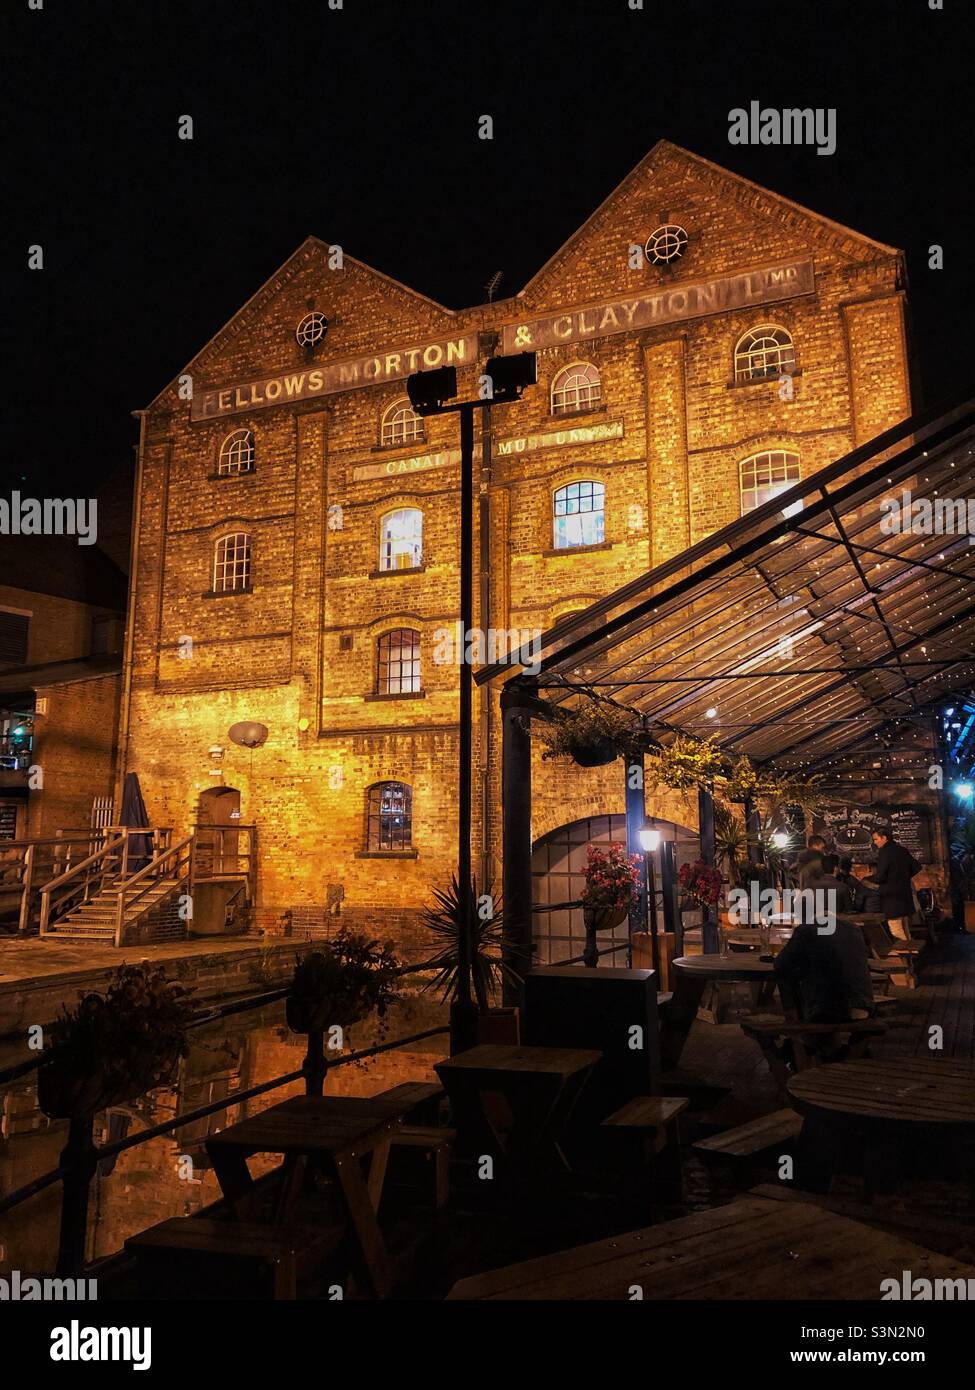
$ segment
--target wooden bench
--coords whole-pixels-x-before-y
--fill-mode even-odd
[[[739,1020],[739,1026],[746,1035],[759,1043],[767,1060],[771,1073],[783,1090],[791,1074],[786,1064],[786,1052],[777,1046],[776,1039],[786,1039],[791,1043],[792,1061],[797,1072],[820,1061],[815,1052],[807,1046],[816,1039],[834,1036],[847,1041],[843,1060],[867,1056],[870,1040],[886,1035],[887,1025],[879,1019],[852,1020],[841,1023],[808,1023],[801,1020],[787,1019],[777,1015],[748,1015]]]
[[[405,1082],[378,1093],[369,1099],[380,1101],[390,1101],[407,1123],[415,1121],[419,1124],[436,1124],[440,1103],[445,1095],[443,1087],[436,1083],[414,1082]]]
[[[717,1158],[732,1162],[746,1162],[769,1150],[794,1141],[802,1130],[802,1118],[791,1108],[784,1108],[710,1137],[696,1141],[692,1146],[694,1151],[709,1159]]]
[[[269,1289],[273,1300],[295,1300],[298,1273],[321,1263],[336,1249],[344,1235],[344,1227],[285,1227],[253,1222],[191,1216],[169,1219],[125,1241],[126,1252],[136,1255],[154,1273],[187,1285],[182,1296],[198,1296],[201,1285],[210,1275],[207,1264],[223,1262],[236,1273],[249,1263]]]
[[[439,1213],[446,1207],[449,1197],[449,1182],[451,1150],[456,1136],[456,1130],[445,1128],[408,1125],[402,1125],[394,1133],[391,1144],[392,1149],[407,1149],[421,1152],[433,1164],[435,1212]]]

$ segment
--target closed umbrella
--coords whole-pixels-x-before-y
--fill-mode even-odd
[[[136,829],[143,829],[149,825],[148,815],[137,773],[130,772],[125,775],[119,824]],[[129,837],[128,871],[133,874],[151,861],[151,837],[147,834],[136,834]]]

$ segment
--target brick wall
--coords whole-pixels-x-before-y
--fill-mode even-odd
[[[339,889],[344,920],[390,926],[411,950],[423,947],[409,923],[432,884],[446,881],[455,861],[457,762],[456,667],[432,661],[436,634],[459,616],[459,473],[455,465],[396,473],[396,461],[457,447],[456,417],[427,418],[424,441],[393,449],[380,446],[381,413],[406,393],[403,382],[388,382],[196,423],[175,382],[149,409],[145,420],[126,763],[140,775],[152,819],[186,828],[200,792],[220,778],[242,792],[242,821],[257,821],[261,848],[260,903],[270,930],[290,904],[324,902]],[[909,412],[899,253],[857,236],[663,142],[516,299],[453,314],[347,257],[344,270],[329,269],[327,248],[310,240],[186,370],[202,392],[309,366],[294,327],[312,305],[328,313],[330,327],[316,365],[492,330],[531,316],[803,258],[815,263],[814,292],[759,308],[738,310],[541,349],[538,387],[492,414],[494,457],[485,483],[490,511],[490,622],[497,628],[545,629],[739,515],[739,463],[760,449],[793,449],[805,477]],[[623,810],[622,766],[593,772],[541,762],[536,768],[535,837],[570,819]],[[486,803],[475,785],[474,848],[500,869],[500,728],[495,696],[475,695],[477,767],[489,777]],[[413,856],[364,858],[366,789],[384,778],[406,781],[414,788]],[[733,347],[747,329],[770,322],[791,332],[798,357],[792,399],[783,399],[775,380],[735,385]],[[583,551],[555,551],[551,494],[583,478],[606,487],[605,542]],[[377,637],[396,626],[421,633],[423,694],[402,699],[374,699]],[[423,569],[378,575],[380,518],[405,505],[423,509]],[[214,542],[237,528],[251,532],[252,591],[219,598],[209,596]],[[597,365],[603,382],[600,405],[569,421],[550,412],[550,385],[561,367],[580,360]],[[667,219],[686,227],[689,247],[674,268],[630,270],[628,249]],[[255,471],[244,477],[215,478],[220,441],[241,426],[255,434]],[[614,436],[535,449],[511,443],[540,432],[610,424]],[[256,719],[270,728],[267,743],[252,754],[229,743],[226,730],[238,719]],[[695,810],[655,798],[655,814],[693,826]],[[354,470],[387,463],[393,476],[355,480]],[[460,369],[460,394],[476,393],[474,371]],[[210,745],[227,749],[216,778]]]

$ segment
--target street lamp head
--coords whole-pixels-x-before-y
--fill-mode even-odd
[[[444,367],[415,373],[407,377],[407,390],[411,405],[415,413],[422,416],[437,413],[445,403],[457,396],[457,373],[455,367]]]
[[[493,403],[505,403],[519,399],[525,387],[537,384],[537,356],[533,351],[524,353],[489,358],[485,366],[484,374],[490,381],[490,394],[487,398]]]
[[[642,850],[652,853],[658,849],[661,842],[661,833],[658,829],[649,826],[641,828],[639,832],[639,838]]]

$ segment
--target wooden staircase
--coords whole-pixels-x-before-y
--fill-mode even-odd
[[[59,940],[70,938],[115,943],[118,914],[118,906],[123,880],[117,879],[104,885],[99,892],[48,926],[45,935]],[[158,878],[136,901],[125,904],[122,915],[122,933],[123,937],[149,912],[162,905],[179,891],[182,881],[175,875]]]

